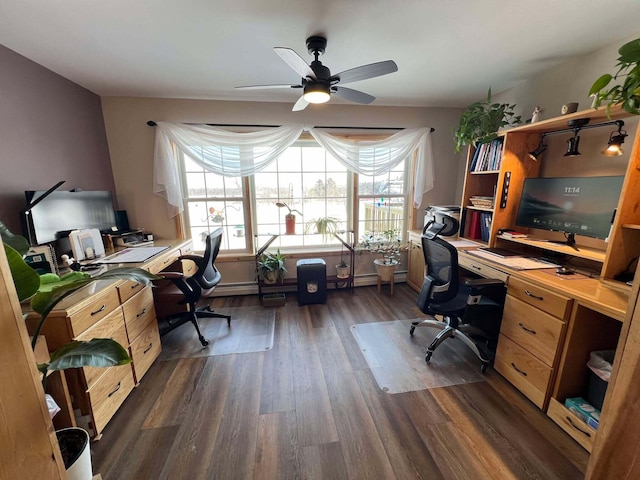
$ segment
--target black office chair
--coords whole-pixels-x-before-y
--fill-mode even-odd
[[[207,346],[209,343],[202,334],[198,323],[198,318],[226,318],[229,328],[231,323],[231,316],[214,312],[209,305],[197,307],[197,303],[202,299],[210,296],[221,279],[221,275],[214,263],[221,245],[223,229],[219,228],[207,236],[204,255],[181,255],[178,260],[191,260],[196,264],[197,270],[192,276],[188,277],[181,272],[164,271],[160,274],[170,281],[154,290],[154,299],[159,320],[160,336],[164,335],[187,322],[192,322],[198,334],[199,339],[203,346]]]
[[[429,222],[425,227],[421,238],[427,271],[417,304],[422,313],[442,316],[445,321],[439,321],[433,318],[411,322],[410,334],[413,335],[415,328],[425,326],[442,329],[427,349],[425,361],[429,362],[433,353],[440,344],[449,337],[457,337],[473,350],[481,361],[481,371],[485,373],[487,366],[492,363],[499,333],[506,290],[505,284],[501,280],[487,279],[471,279],[460,285],[458,268],[458,255],[455,247],[438,236],[444,232],[456,232],[449,224]]]

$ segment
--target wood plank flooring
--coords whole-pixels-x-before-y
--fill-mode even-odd
[[[401,283],[392,298],[385,291],[378,297],[375,287],[359,287],[353,295],[347,291],[330,291],[326,305],[297,306],[294,295],[288,295],[288,304],[277,308],[274,348],[267,352],[157,361],[105,429],[101,440],[92,444],[94,473],[100,473],[103,479],[368,479],[583,479],[588,454],[492,369],[481,382],[390,395],[380,390],[349,328],[360,323],[424,317],[415,307],[416,293]],[[213,307],[259,307],[257,296],[216,298]]]

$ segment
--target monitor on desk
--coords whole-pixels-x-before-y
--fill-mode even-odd
[[[103,231],[108,230],[116,225],[111,191],[51,191],[46,198],[29,208],[45,191],[26,191],[27,208],[25,212],[23,222],[25,229],[25,234],[32,244],[38,245],[55,241],[68,235],[69,231],[81,229],[97,229]]]
[[[624,176],[607,176],[601,177],[526,178],[524,184],[516,222],[517,226],[564,232],[567,236],[567,243],[571,245],[575,234],[601,239],[608,238],[624,180]]]

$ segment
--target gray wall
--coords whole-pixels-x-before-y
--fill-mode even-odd
[[[104,126],[100,97],[1,45],[0,46],[0,169],[0,219],[15,233],[21,233],[19,211],[25,207],[24,190],[46,190],[61,180],[67,181],[60,189],[115,190]]]

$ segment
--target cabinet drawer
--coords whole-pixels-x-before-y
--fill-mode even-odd
[[[144,284],[139,283],[131,281],[126,281],[117,287],[120,303],[125,303],[126,301],[144,288]]]
[[[75,340],[88,341],[94,338],[111,338],[127,349],[128,341],[122,309],[118,307],[113,312],[78,336]],[[108,369],[100,367],[82,367],[86,384],[86,389],[90,389],[94,384]]]
[[[564,322],[514,297],[507,294],[500,332],[551,367],[553,367],[564,326]]]
[[[133,371],[130,365],[125,365],[116,367],[110,367],[107,371],[95,384],[88,392],[92,410],[95,429],[97,435],[101,432],[134,387]]]
[[[572,303],[571,299],[557,294],[549,290],[531,284],[511,276],[508,286],[508,293],[513,296],[550,314],[561,319],[566,319],[570,310]]]
[[[489,266],[477,260],[471,258],[467,255],[461,253],[458,260],[459,266],[486,278],[497,279],[506,282],[509,276],[504,272]]]
[[[123,304],[124,316],[129,342],[132,343],[146,327],[149,323],[154,322],[156,318],[151,287],[147,287]]]
[[[578,418],[577,416],[554,398],[551,398],[547,414],[552,419],[568,434],[589,452],[591,452],[595,438],[597,432]]]
[[[154,274],[157,274],[168,267],[177,260],[180,254],[180,249],[174,249],[162,255],[162,256],[148,265],[148,271]]]
[[[161,344],[157,322],[151,322],[142,332],[131,345],[131,356],[133,360],[134,375],[137,384],[141,379],[161,352]]]
[[[72,331],[71,333],[73,337],[76,337],[109,314],[120,305],[117,290],[114,288],[108,288],[97,298],[93,300],[78,312],[69,316]]]
[[[546,395],[551,377],[552,369],[546,365],[522,348],[508,338],[501,334],[499,338],[494,366],[494,368],[527,397],[537,406],[542,409],[545,405]]]

